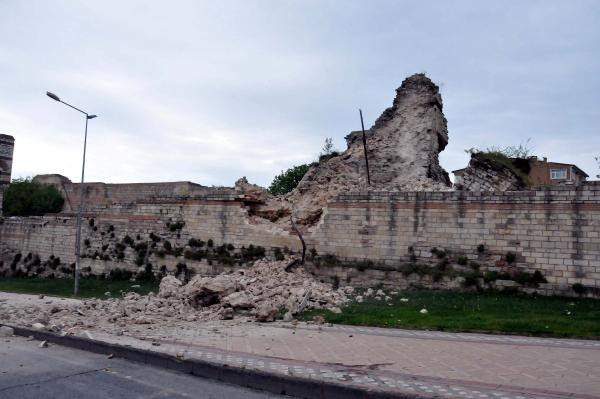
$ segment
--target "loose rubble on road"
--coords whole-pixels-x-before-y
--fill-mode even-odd
[[[96,329],[108,332],[126,333],[135,331],[142,325],[157,326],[183,322],[187,324],[200,321],[237,319],[241,322],[252,321],[269,322],[277,319],[292,320],[293,315],[307,309],[328,309],[334,312],[340,312],[340,307],[349,302],[349,296],[353,291],[353,287],[335,289],[329,284],[318,281],[301,267],[286,271],[296,260],[289,258],[282,261],[259,260],[251,267],[211,277],[194,276],[186,285],[173,276],[167,276],[161,281],[158,293],[142,296],[135,293],[124,293],[121,298],[93,299],[82,301],[68,300],[64,302],[47,297],[35,305],[19,307],[0,302],[0,320],[8,324],[22,325],[67,334],[75,334],[84,329]]]

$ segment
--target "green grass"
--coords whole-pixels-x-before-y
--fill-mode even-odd
[[[309,311],[302,314],[301,318],[308,320],[317,315],[323,316],[327,322],[342,324],[404,328],[456,331],[507,333],[541,336],[593,338],[600,338],[600,299],[533,296],[523,294],[458,292],[438,291],[407,291],[391,297],[391,302],[377,301],[372,298],[362,303],[353,302],[343,309],[341,314],[318,310]],[[424,308],[428,310],[427,315],[419,312]],[[401,302],[399,298],[408,298],[409,302]]]
[[[72,297],[74,284],[73,279],[65,279],[17,278],[0,278],[0,291],[31,294],[40,294],[64,297]],[[120,296],[120,291],[131,292],[135,292],[141,294],[146,294],[151,291],[158,292],[158,282],[143,281],[133,282],[126,280],[111,280],[91,278],[82,278],[80,281],[79,297],[86,298],[94,297],[105,298],[105,292],[110,291],[113,297]],[[132,288],[132,285],[140,285],[140,288]]]

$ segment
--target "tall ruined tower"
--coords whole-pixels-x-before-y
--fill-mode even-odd
[[[14,137],[8,135],[0,134],[0,216],[2,215],[3,191],[5,186],[10,183],[11,179],[12,164],[14,145]]]
[[[443,113],[442,99],[437,85],[423,74],[414,74],[404,80],[397,90],[392,106],[386,109],[371,128],[366,131],[371,185],[367,185],[365,159],[362,141],[362,132],[351,132],[346,138],[348,147],[343,153],[325,160],[310,168],[296,188],[287,198],[295,205],[299,219],[311,213],[316,214],[340,192],[389,191],[439,191],[452,190],[448,173],[440,166],[438,156],[448,143],[447,123]]]
[[[12,163],[13,158],[14,142],[14,137],[8,135],[0,134],[0,190],[4,186],[10,183],[11,179]]]

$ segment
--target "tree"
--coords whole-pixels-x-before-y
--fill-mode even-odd
[[[276,176],[268,189],[269,192],[274,195],[279,195],[291,192],[299,183],[311,166],[317,165],[317,161],[312,163],[295,166]],[[322,162],[339,155],[338,151],[333,148],[333,138],[326,138],[324,144],[320,153],[318,162]]]
[[[303,165],[294,166],[283,172],[275,177],[268,190],[271,194],[278,195],[285,194],[291,192],[299,183],[311,166],[308,164],[301,164]]]
[[[15,179],[4,189],[3,208],[3,213],[7,216],[40,216],[49,213],[56,213],[62,210],[64,199],[59,191],[53,186],[34,182],[27,178],[25,179]]]
[[[333,141],[332,138],[326,138],[320,154],[319,157],[319,162],[326,160],[339,155],[338,151],[334,149],[333,145]]]
[[[333,146],[333,142],[332,138],[326,138],[321,153],[321,155],[329,155],[334,151]]]
[[[598,165],[598,169],[600,170],[600,157],[595,157],[595,159]],[[600,179],[600,174],[595,177],[599,179]]]

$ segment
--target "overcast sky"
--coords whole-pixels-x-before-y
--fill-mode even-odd
[[[600,153],[600,1],[350,1],[108,1],[50,1],[0,0],[0,132],[16,137],[13,177],[59,172],[75,181],[80,178],[84,120],[77,112],[44,96],[47,90],[99,117],[90,121],[86,180],[112,182],[192,181],[206,185],[231,185],[241,176],[266,186],[275,174],[293,165],[315,160],[326,137],[332,137],[337,149],[345,149],[344,135],[360,127],[357,109],[362,107],[368,127],[391,104],[397,88],[406,76],[423,71],[441,87],[450,140],[440,162],[449,171],[467,165],[466,148],[518,144],[530,138],[535,154],[560,162],[575,163],[594,177],[599,172],[593,157]]]

